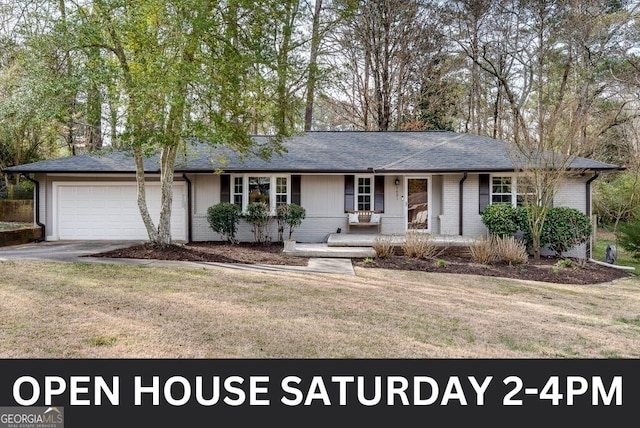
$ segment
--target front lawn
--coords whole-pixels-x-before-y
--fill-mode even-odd
[[[595,243],[593,250],[592,258],[599,261],[606,261],[606,249],[607,245],[612,245],[616,246],[617,254],[617,258],[614,264],[621,266],[626,266],[635,267],[635,271],[629,271],[636,275],[640,275],[640,260],[633,259],[632,255],[616,243],[615,235],[611,232],[597,231]]]
[[[601,285],[570,285],[475,276],[378,269],[356,268],[357,276],[274,272],[250,272],[228,269],[159,268],[131,265],[6,261],[0,264],[0,358],[640,358],[640,284],[635,276]]]

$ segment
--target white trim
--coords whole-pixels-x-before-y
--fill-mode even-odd
[[[413,175],[404,177],[404,187],[403,196],[404,202],[403,207],[404,227],[405,231],[409,231],[408,218],[408,186],[409,188],[408,181],[411,179],[427,179],[427,229],[410,229],[413,231],[419,231],[425,233],[431,233],[432,229],[433,205],[432,201],[433,191],[432,189],[433,181],[432,175]]]
[[[269,197],[271,213],[275,215],[276,209],[276,192],[277,178],[287,178],[287,189],[286,194],[287,200],[287,204],[291,204],[291,174],[257,172],[250,172],[252,173],[236,174],[230,174],[230,202],[233,203],[234,190],[236,177],[242,177],[243,181],[242,210],[244,213],[249,203],[249,177],[267,177],[270,181]]]
[[[135,172],[127,173],[126,172],[120,173],[121,172],[115,173],[104,172],[86,173],[64,172],[48,172],[44,171],[37,174],[44,174],[50,177],[54,177],[58,178],[63,177],[69,177],[75,179],[82,177],[89,177],[93,179],[105,178],[108,179],[120,178],[135,179]],[[151,178],[160,179],[160,173],[150,173],[148,172],[144,174],[146,178]],[[174,173],[174,178],[181,178],[181,174]]]
[[[516,207],[517,195],[515,189],[517,189],[517,178],[515,173],[511,173],[509,174],[491,174],[489,184],[490,189],[489,194],[490,195],[489,202],[490,205],[494,204],[493,197],[494,199],[494,195],[510,195],[511,199],[511,205]],[[509,193],[494,193],[493,189],[494,187],[493,182],[494,178],[510,178],[511,180]]]
[[[358,203],[358,197],[360,197],[358,180],[361,178],[368,178],[370,181],[370,193],[363,193],[362,195],[370,195],[370,205],[369,210],[374,210],[375,206],[375,176],[372,174],[360,174],[354,176],[354,205],[353,210],[359,210]]]
[[[518,178],[524,176],[521,174],[515,173],[496,173],[490,174],[490,178],[489,185],[490,189],[489,196],[489,203],[490,205],[494,204],[493,199],[494,194],[493,189],[493,181],[494,177],[508,177],[512,179],[511,186],[511,205],[517,207],[518,195],[525,195],[528,193],[522,193],[518,192]]]
[[[231,174],[230,177],[230,195],[229,199],[230,199],[229,203],[235,204],[235,195],[241,195],[241,204],[240,209],[242,210],[245,205],[246,207],[245,200],[245,194],[246,186],[245,179],[244,175],[240,174]],[[242,178],[242,192],[241,194],[235,192],[235,182],[237,178]]]
[[[52,220],[51,235],[47,236],[47,240],[56,241],[60,239],[59,234],[59,221],[58,214],[59,192],[59,187],[77,187],[82,186],[86,187],[93,186],[137,186],[137,181],[52,181],[52,199],[51,210]],[[174,181],[172,186],[178,186],[183,188],[181,204],[184,210],[185,225],[184,236],[185,242],[188,238],[188,226],[191,219],[188,218],[188,198],[186,185],[186,181]],[[144,183],[148,186],[159,186],[162,184],[158,181],[153,181]]]
[[[277,182],[280,177],[286,179],[286,190],[284,194],[286,198],[285,203],[287,205],[291,204],[291,176],[279,174],[272,177],[274,178],[273,189],[272,188],[273,201],[272,210],[276,211],[277,207],[277,195],[283,195],[283,193],[277,193]]]

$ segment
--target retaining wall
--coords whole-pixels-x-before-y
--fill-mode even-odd
[[[18,229],[19,230],[4,231],[0,232],[0,246],[17,245],[32,242],[40,238],[41,238],[42,232],[40,227],[32,227],[34,228]]]

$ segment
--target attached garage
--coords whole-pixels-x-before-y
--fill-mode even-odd
[[[54,239],[67,240],[147,240],[148,236],[137,205],[136,192],[136,182],[53,182],[53,196],[52,200],[53,228],[51,235]],[[172,239],[178,241],[187,241],[187,198],[185,182],[175,182],[173,189],[173,198],[171,222]],[[161,188],[159,183],[147,183],[146,188],[147,204],[155,225],[159,220]]]

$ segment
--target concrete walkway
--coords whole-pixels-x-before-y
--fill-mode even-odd
[[[331,246],[325,243],[314,244],[312,243],[307,244],[303,243],[295,243],[293,250],[284,250],[282,253],[297,257],[307,257],[312,258],[316,257],[327,258],[365,258],[369,257],[374,258],[376,257],[376,251],[371,247],[361,246]]]
[[[253,264],[231,263],[180,261],[173,261],[142,259],[112,258],[103,258],[83,257],[74,261],[82,263],[140,265],[151,267],[183,267],[201,269],[227,269],[252,272],[285,272],[308,273],[321,273],[347,275],[356,275],[350,259],[324,258],[310,258],[307,266],[268,265],[264,264]]]
[[[0,247],[0,262],[11,260],[35,260],[65,262],[140,265],[152,267],[186,267],[212,269],[229,269],[256,272],[278,272],[319,273],[349,275],[355,275],[350,258],[334,258],[314,257],[310,258],[307,266],[290,266],[255,264],[225,263],[153,260],[143,259],[134,259],[90,257],[90,255],[138,244],[140,241],[95,241],[51,241],[49,242],[35,243],[4,247]]]

